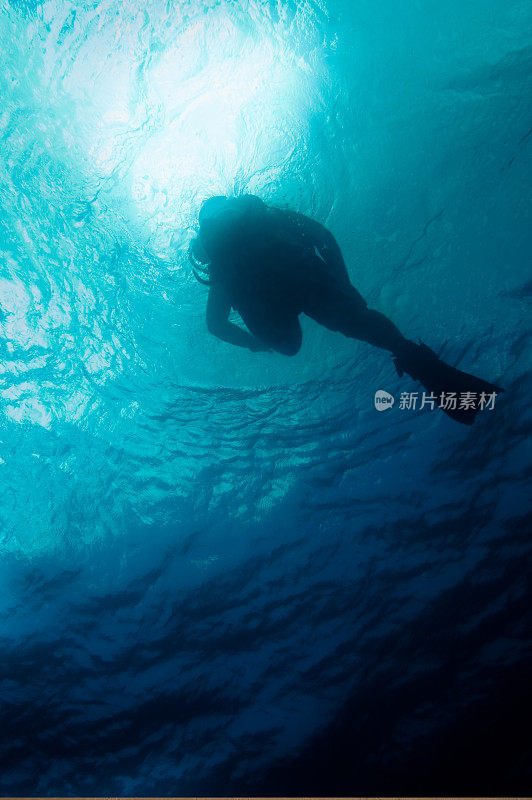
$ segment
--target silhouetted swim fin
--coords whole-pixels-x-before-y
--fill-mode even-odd
[[[455,421],[468,425],[472,425],[480,408],[478,402],[481,394],[489,395],[505,391],[501,387],[452,367],[439,359],[435,352],[422,342],[417,344],[406,339],[394,354],[394,361],[396,369],[400,377],[405,373],[421,383],[427,390],[435,395],[436,401],[442,410]],[[442,392],[447,396],[451,393],[455,393],[456,401],[456,407],[452,408],[453,403],[440,403]],[[475,398],[474,403],[470,404],[462,395],[467,392],[472,393]]]

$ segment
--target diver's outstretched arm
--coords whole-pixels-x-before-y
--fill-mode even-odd
[[[268,350],[269,348],[263,344],[254,336],[228,320],[231,307],[230,301],[221,287],[214,285],[210,287],[207,303],[207,327],[210,333],[214,335],[218,338],[231,344],[247,348],[254,352]]]

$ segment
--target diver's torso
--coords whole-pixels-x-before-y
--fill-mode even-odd
[[[221,284],[227,293],[233,307],[243,315],[268,313],[269,308],[282,306],[297,313],[301,311],[301,290],[311,277],[324,272],[324,262],[316,255],[312,235],[313,229],[322,228],[319,224],[298,214],[277,209],[270,209],[260,218],[228,232],[226,246],[223,253],[212,266],[213,279]]]

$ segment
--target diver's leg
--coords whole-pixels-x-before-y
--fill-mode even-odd
[[[392,351],[396,369],[400,377],[406,373],[416,380],[436,398],[440,398],[440,407],[450,417],[460,423],[471,425],[481,407],[473,399],[469,405],[458,404],[457,398],[465,394],[472,398],[489,398],[504,390],[496,385],[459,370],[441,361],[433,351],[423,343],[417,344],[403,337],[399,330],[383,313],[367,308],[364,300],[352,286],[348,291],[332,287],[327,291],[322,291],[321,300],[315,292],[308,296],[304,312],[322,324],[349,337],[368,342],[377,347]],[[447,404],[443,399],[448,396]]]
[[[366,308],[351,328],[356,338],[369,343],[380,348],[395,352],[400,345],[405,339],[393,322],[383,314],[376,310]]]
[[[321,324],[332,330],[340,332],[349,337],[365,341],[377,347],[395,352],[405,339],[393,322],[380,312],[369,308],[363,298],[351,284],[347,287],[335,285],[325,287],[321,285],[318,290],[310,290],[305,293],[304,312]]]

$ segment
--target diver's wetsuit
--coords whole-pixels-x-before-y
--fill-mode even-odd
[[[332,234],[321,224],[298,213],[268,207],[257,197],[247,195],[239,198],[214,197],[205,202],[200,212],[200,235],[191,248],[191,260],[208,266],[210,291],[207,306],[207,325],[211,333],[226,341],[255,351],[269,349],[288,355],[295,355],[301,347],[302,334],[298,317],[303,312],[326,327],[392,352],[397,373],[401,376],[406,373],[429,390],[431,398],[443,398],[448,393],[455,398],[439,406],[450,418],[471,426],[480,407],[457,403],[463,393],[479,395],[504,391],[497,386],[446,364],[424,343],[417,344],[405,338],[391,321],[380,312],[368,308],[363,298],[351,284],[341,252]],[[237,310],[248,329],[248,332],[228,320],[231,308]]]
[[[403,338],[397,328],[381,313],[367,308],[366,302],[351,284],[340,249],[331,233],[318,222],[295,212],[266,207],[257,197],[246,196],[227,200],[223,219],[223,204],[217,218],[214,214],[201,229],[200,236],[211,259],[209,268],[211,284],[207,308],[207,323],[210,331],[222,339],[256,350],[270,348],[286,355],[294,355],[300,349],[302,336],[298,315],[304,313],[331,330],[338,331],[349,337],[366,341],[376,346],[393,351]],[[252,336],[227,321],[231,307],[237,310]]]

